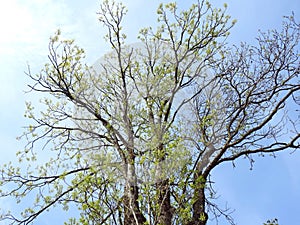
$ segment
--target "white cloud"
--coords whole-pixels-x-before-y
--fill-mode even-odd
[[[3,3],[0,9],[0,25],[2,30],[1,34],[0,39],[1,44],[9,44],[18,40],[23,33],[28,30],[28,29],[32,23],[32,17],[29,11],[21,5],[16,2],[17,1],[11,0],[13,1],[7,1]]]
[[[27,70],[27,65],[28,61],[33,67],[40,69],[41,65],[44,63],[47,56],[47,45],[49,37],[59,26],[65,26],[64,29],[71,29],[72,24],[69,20],[70,11],[63,2],[47,0],[30,0],[24,1],[19,0],[1,1],[0,13],[0,26],[1,30],[0,41],[0,65],[1,69],[0,80],[2,88],[0,90],[0,95],[1,107],[12,102],[21,101],[23,105],[23,99],[19,96],[24,89],[24,82],[25,76],[23,72]]]
[[[3,2],[0,11],[0,26],[2,30],[0,37],[0,55],[7,55],[11,56],[15,54],[19,55],[23,54],[27,55],[40,49],[42,45],[45,45],[45,41],[49,36],[58,27],[68,23],[69,17],[69,10],[63,2],[46,0],[41,1],[33,0],[23,1],[12,0]]]

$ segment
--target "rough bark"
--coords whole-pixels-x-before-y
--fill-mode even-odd
[[[135,170],[134,160],[134,156],[132,155],[131,154],[131,159],[128,164],[125,165],[126,172],[125,175],[125,179],[126,183],[124,193],[123,203],[124,207],[124,225],[132,225],[134,224],[139,225],[143,225],[146,221],[146,219],[142,213],[140,209],[138,200],[139,192]]]
[[[157,184],[157,188],[159,197],[158,196],[158,201],[160,205],[160,210],[158,218],[158,224],[161,225],[171,225],[172,223],[172,218],[173,216],[171,203],[170,196],[169,182],[168,179],[166,179]]]
[[[139,225],[143,225],[146,221],[146,219],[142,213],[141,213],[138,202],[138,187],[136,186],[126,186],[125,189],[125,196],[123,200],[124,208],[124,225],[135,225],[133,224]]]
[[[194,197],[194,201],[192,209],[193,209],[193,213],[192,220],[187,224],[190,225],[206,225],[208,219],[208,215],[205,210],[205,179],[203,176],[202,171],[196,171],[194,175],[194,186],[195,184],[194,194],[193,199]]]

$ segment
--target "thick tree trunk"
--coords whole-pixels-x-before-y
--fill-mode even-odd
[[[137,187],[132,186],[128,189],[126,186],[125,191],[127,193],[124,197],[123,201],[124,207],[124,225],[142,225],[146,222],[146,218],[144,216],[141,212],[139,208],[138,201],[137,202],[138,196],[138,191]]]
[[[158,198],[158,202],[157,203],[159,207],[159,212],[157,212],[158,216],[158,224],[161,225],[171,225],[172,223],[173,212],[171,204],[171,197],[169,183],[168,175],[163,169],[162,165],[164,164],[165,160],[165,154],[164,147],[161,139],[161,144],[159,145],[158,150],[159,151],[161,155],[159,155],[159,162],[156,169],[156,190]]]
[[[123,203],[124,209],[124,225],[143,225],[146,221],[146,219],[142,213],[139,207],[138,199],[139,193],[135,171],[134,159],[132,159],[125,167],[126,171],[125,176],[126,183],[124,193]]]
[[[158,217],[158,224],[161,225],[171,225],[172,223],[172,218],[173,214],[171,205],[170,196],[169,182],[168,179],[162,181],[157,184],[158,199],[158,203],[160,207],[160,211]]]
[[[188,225],[206,225],[208,218],[208,216],[206,212],[205,211],[205,185],[206,181],[204,177],[202,176],[202,172],[200,171],[196,171],[194,177],[194,186],[195,184],[194,195],[193,214],[192,221],[189,222]]]

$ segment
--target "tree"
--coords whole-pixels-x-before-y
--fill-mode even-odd
[[[274,220],[268,220],[266,224],[265,222],[264,225],[279,225],[278,222],[278,220],[276,219],[272,219]]]
[[[39,114],[29,102],[25,116],[33,121],[27,128],[23,136],[28,143],[23,151],[18,153],[20,160],[27,159],[30,165],[37,164],[37,169],[29,167],[26,172],[11,164],[5,165],[1,171],[1,197],[14,196],[18,202],[35,193],[36,198],[20,217],[8,213],[2,215],[2,219],[11,220],[13,224],[28,224],[34,221],[39,215],[57,205],[61,205],[66,210],[74,204],[80,212],[79,218],[71,218],[66,224],[169,224],[204,225],[208,219],[224,215],[232,224],[232,219],[226,209],[221,209],[214,202],[213,184],[210,180],[211,171],[222,163],[245,157],[253,163],[252,155],[273,155],[280,151],[299,149],[299,117],[292,116],[299,101],[299,49],[300,28],[293,16],[285,18],[281,32],[275,30],[259,34],[257,47],[243,43],[239,46],[231,46],[225,42],[234,23],[226,13],[226,5],[221,9],[214,9],[208,1],[199,0],[188,9],[179,12],[176,3],[162,4],[157,8],[158,26],[156,30],[150,27],[141,29],[139,36],[140,45],[126,45],[126,36],[122,31],[122,23],[126,10],[122,4],[104,0],[100,8],[99,20],[107,29],[106,41],[112,48],[112,52],[106,55],[93,67],[84,66],[84,51],[71,40],[61,40],[60,30],[49,41],[49,61],[41,72],[36,75],[27,70],[32,82],[29,86],[32,92],[43,94],[42,104],[44,110]],[[43,164],[37,160],[41,150],[47,151],[51,158]]]

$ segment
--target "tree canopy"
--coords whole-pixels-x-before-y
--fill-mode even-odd
[[[25,116],[32,121],[22,137],[28,142],[23,151],[18,152],[19,159],[30,165],[26,171],[17,165],[7,164],[1,168],[0,197],[14,197],[18,203],[36,196],[29,206],[19,215],[3,213],[1,220],[11,220],[11,224],[28,224],[34,221],[39,215],[57,205],[61,205],[67,211],[71,205],[78,208],[78,218],[70,218],[65,224],[162,224],[206,225],[208,219],[223,216],[233,223],[228,210],[220,208],[214,201],[215,193],[210,177],[211,172],[220,164],[240,158],[246,158],[253,164],[253,155],[274,155],[280,151],[300,149],[299,118],[297,109],[300,103],[299,93],[300,87],[299,77],[300,69],[299,50],[300,26],[292,16],[285,17],[281,30],[273,30],[259,33],[256,47],[245,43],[232,46],[225,42],[235,22],[226,13],[227,5],[220,9],[213,7],[208,1],[198,0],[186,10],[180,10],[176,3],[160,4],[157,10],[157,28],[147,27],[140,30],[138,44],[128,44],[121,27],[127,10],[122,3],[104,0],[97,15],[107,31],[106,40],[112,50],[89,68],[84,61],[85,52],[72,40],[63,40],[59,30],[50,40],[48,62],[39,74],[32,74],[29,68],[27,75],[31,78],[30,91],[42,94],[41,102],[42,110],[28,101]],[[45,152],[50,156],[44,164],[37,158]]]

